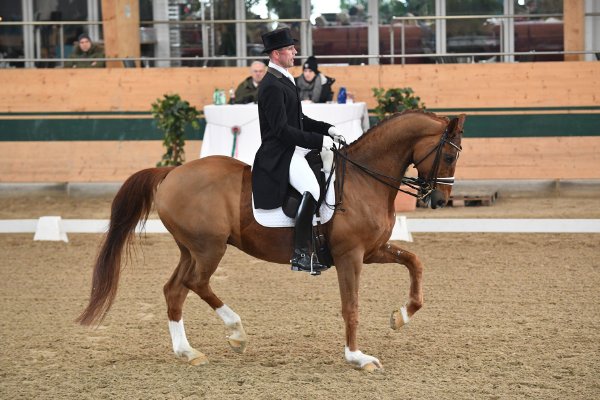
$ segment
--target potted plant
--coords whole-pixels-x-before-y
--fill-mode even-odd
[[[157,126],[165,133],[163,145],[166,149],[165,153],[157,164],[157,166],[175,166],[182,165],[185,161],[185,153],[184,149],[185,141],[184,135],[186,126],[190,123],[193,128],[199,129],[199,125],[198,118],[200,114],[195,107],[190,105],[188,101],[182,100],[178,94],[165,94],[162,99],[158,99],[152,105],[151,113],[157,121]]]
[[[407,110],[414,109],[426,109],[425,104],[421,102],[420,97],[414,95],[413,89],[409,87],[404,88],[391,88],[386,90],[382,88],[372,88],[373,93],[377,103],[374,111],[379,120],[381,120],[390,115]]]

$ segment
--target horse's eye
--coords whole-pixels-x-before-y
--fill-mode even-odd
[[[445,154],[444,157],[444,161],[448,164],[452,164],[455,160],[456,159],[454,155],[449,154]]]

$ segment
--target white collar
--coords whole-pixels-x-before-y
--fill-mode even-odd
[[[284,68],[270,61],[268,66],[280,72],[286,77],[295,85],[295,80],[291,74]]]

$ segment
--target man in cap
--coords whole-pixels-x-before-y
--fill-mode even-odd
[[[294,79],[287,69],[294,65],[294,58],[297,53],[290,30],[285,27],[262,35],[263,44],[270,59],[267,72],[258,89],[258,108],[262,142],[255,156],[252,173],[254,207],[261,209],[274,209],[282,206],[289,183],[303,196],[296,216],[294,244],[295,248],[291,261],[293,270],[316,272],[329,267],[319,262],[314,249],[312,233],[312,220],[320,194],[320,189],[317,181],[304,156],[312,149],[324,149],[330,153],[335,141],[339,143],[341,138],[335,127],[330,124],[310,119],[302,113],[300,101]]]
[[[103,58],[105,57],[103,49],[99,45],[93,44],[88,34],[83,33],[78,37],[78,41],[77,45],[71,54],[69,58],[82,59],[91,59],[89,60],[83,60],[69,61],[65,62],[65,68],[102,68],[106,66],[104,61],[93,60],[97,58]]]
[[[335,79],[324,75],[318,69],[317,57],[311,56],[306,59],[303,65],[303,73],[299,77],[295,78],[297,86],[299,90],[299,94],[301,101],[307,101],[315,103],[324,103],[332,100],[333,94],[331,86],[335,81]]]

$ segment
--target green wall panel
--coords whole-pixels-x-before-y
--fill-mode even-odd
[[[88,113],[32,114],[22,113],[16,114],[0,113],[0,141],[71,141],[104,140],[108,141],[121,140],[162,140],[163,134],[157,129],[155,120],[147,117],[146,113]],[[489,110],[490,115],[480,109],[464,110],[453,109],[437,110],[429,110],[446,115],[457,114],[462,111],[468,115],[465,125],[465,137],[480,138],[505,137],[589,136],[600,136],[600,114],[595,107],[582,108],[575,113],[558,113],[554,110],[541,109],[537,110],[527,109],[528,114],[502,114],[502,112],[518,112],[520,109],[499,109]],[[189,126],[186,130],[186,139],[199,140],[203,138],[206,122],[202,117],[200,121],[200,129],[194,129]],[[371,127],[377,122],[377,118],[370,116]],[[478,114],[469,115],[469,111],[478,112]],[[550,110],[554,113],[543,113]],[[127,114],[127,118],[119,117]],[[83,114],[87,118],[80,118]]]
[[[27,119],[4,119],[0,117],[0,141],[71,141],[104,140],[108,141],[121,140],[162,140],[164,135],[157,127],[154,119],[142,118],[92,118],[81,119],[77,118]],[[205,127],[205,120],[200,119],[200,129],[194,129],[189,125],[186,130],[186,139],[195,140],[202,139]]]

